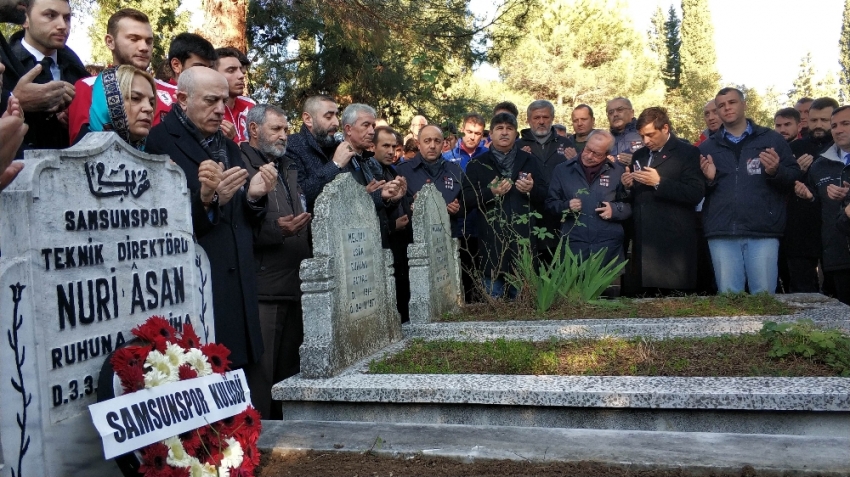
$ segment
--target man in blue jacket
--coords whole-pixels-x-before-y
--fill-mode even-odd
[[[627,98],[621,97],[617,97],[606,102],[606,111],[610,127],[610,131],[613,136],[614,140],[609,153],[617,158],[619,162],[626,166],[630,165],[632,161],[632,154],[639,149],[644,146],[643,141],[636,127],[636,120],[632,103]]]
[[[709,243],[718,291],[723,292],[743,292],[747,284],[751,293],[774,292],[777,284],[779,239],[783,236],[786,219],[786,197],[801,176],[801,172],[787,143],[782,136],[770,129],[757,125],[746,117],[746,101],[742,92],[734,88],[722,88],[714,100],[723,124],[720,130],[700,145],[701,156],[700,167],[708,182],[703,212],[704,231]]]

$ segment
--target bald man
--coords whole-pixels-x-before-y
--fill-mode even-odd
[[[251,370],[263,355],[263,342],[260,330],[256,278],[254,267],[252,228],[260,226],[267,202],[266,194],[273,188],[278,174],[273,164],[263,165],[249,182],[238,145],[223,136],[220,128],[229,94],[228,82],[223,75],[209,68],[190,68],[179,76],[177,88],[177,101],[161,123],[152,129],[146,143],[146,151],[155,154],[167,154],[185,172],[190,193],[195,236],[210,258],[213,305],[216,339],[230,349],[231,368],[236,369],[245,367],[248,374],[249,387],[253,388]],[[204,186],[204,181],[215,176],[221,177],[216,187]]]

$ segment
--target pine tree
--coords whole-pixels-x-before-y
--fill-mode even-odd
[[[665,68],[663,73],[663,77],[668,90],[676,89],[680,87],[681,73],[680,48],[681,44],[680,31],[681,22],[677,15],[675,7],[671,5],[668,12],[668,18],[664,25],[666,41],[666,48],[667,54]]]
[[[845,0],[842,22],[841,32],[839,42],[839,62],[841,69],[840,79],[841,95],[840,102],[843,103],[850,101],[850,0]]]
[[[679,106],[682,118],[676,128],[684,137],[695,138],[704,126],[702,111],[704,104],[716,95],[719,85],[720,76],[716,67],[717,58],[713,36],[714,31],[707,0],[682,0],[682,12],[680,58],[681,69],[680,80]]]
[[[797,78],[794,80],[792,89],[788,93],[790,100],[794,102],[803,97],[813,97],[816,83],[815,80],[815,72],[812,60],[811,52],[807,52],[807,54],[801,59],[800,68]]]
[[[657,61],[657,68],[662,76],[667,64],[668,51],[666,41],[666,19],[660,5],[654,12],[651,18],[650,28],[647,32],[648,36],[648,45],[651,51],[655,54]]]
[[[189,12],[176,13],[180,5],[180,0],[97,0],[97,4],[94,9],[92,25],[89,30],[92,48],[92,56],[95,63],[106,65],[112,63],[112,56],[104,42],[108,18],[116,11],[123,8],[134,8],[144,13],[149,17],[154,35],[154,43],[151,66],[151,71],[156,72],[165,61],[170,43],[173,37],[180,33],[188,30]]]

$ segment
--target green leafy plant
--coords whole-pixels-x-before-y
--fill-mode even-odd
[[[773,358],[782,358],[788,356],[799,356],[823,363],[835,369],[841,376],[850,377],[850,338],[840,330],[832,329],[820,329],[810,320],[801,320],[795,323],[787,323],[765,322],[759,333],[771,342],[771,348],[768,355]]]

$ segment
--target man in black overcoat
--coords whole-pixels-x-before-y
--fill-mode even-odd
[[[702,200],[705,192],[705,182],[700,169],[700,156],[699,149],[679,139],[670,131],[670,120],[664,108],[652,107],[643,111],[637,119],[636,127],[646,145],[634,153],[632,165],[622,177],[623,184],[629,191],[635,230],[633,265],[644,293],[654,294],[678,290],[693,290],[697,284],[697,250],[698,236],[695,228],[696,218],[695,206]]]
[[[228,84],[223,75],[209,68],[195,67],[184,71],[178,79],[177,102],[162,122],[152,129],[146,144],[147,152],[167,155],[184,170],[191,193],[193,223],[196,239],[210,258],[216,340],[230,349],[231,368],[235,369],[258,362],[264,351],[259,321],[258,301],[253,249],[253,227],[260,224],[266,212],[267,194],[274,186],[278,174],[273,164],[265,164],[247,184],[248,173],[245,169],[239,147],[222,135],[220,127],[224,114],[224,102],[228,97]],[[211,167],[219,169],[222,178],[213,195],[202,189],[200,180]]]

